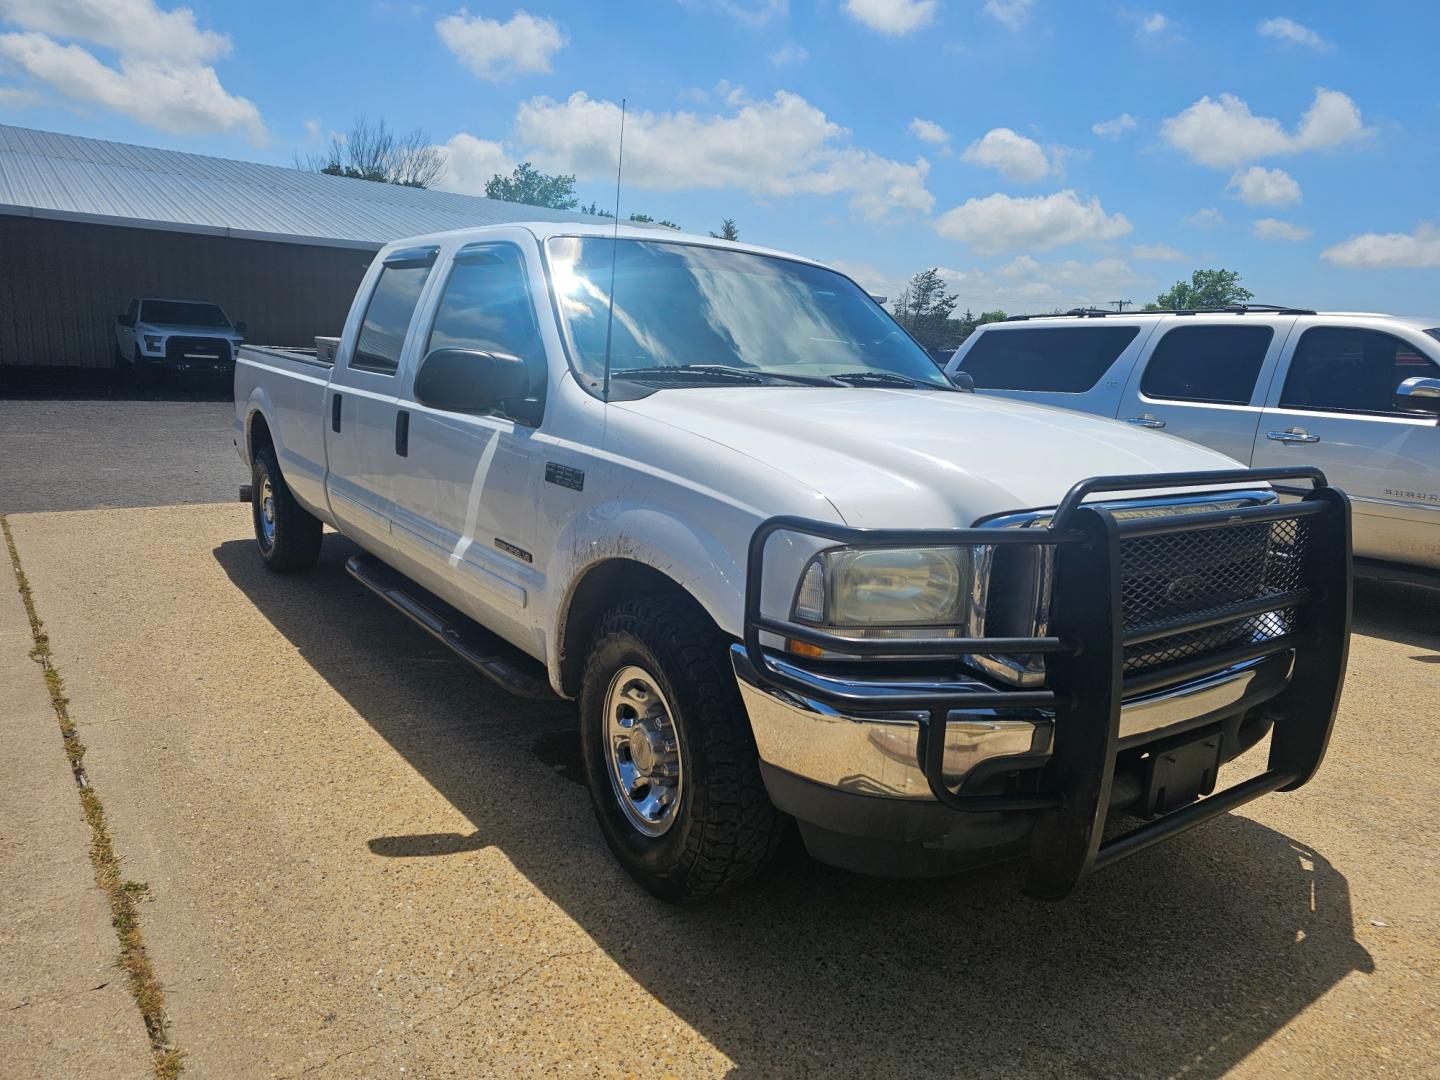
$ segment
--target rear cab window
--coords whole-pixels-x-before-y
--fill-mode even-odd
[[[1138,335],[1139,326],[1092,326],[1038,327],[983,331],[958,367],[972,376],[978,389],[1037,391],[1080,394],[1093,388]]]
[[[1141,380],[1141,394],[1150,399],[1211,404],[1246,405],[1250,403],[1258,377],[1274,336],[1274,328],[1269,326],[1182,326],[1165,333],[1153,350]]]

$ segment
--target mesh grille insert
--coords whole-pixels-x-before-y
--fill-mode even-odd
[[[1214,617],[1243,604],[1304,588],[1309,534],[1309,519],[1290,519],[1276,522],[1218,526],[1214,528],[1132,538],[1121,542],[1120,562],[1123,624],[1127,635],[1158,629],[1170,622]],[[1229,620],[1204,629],[1181,632],[1125,647],[1124,672],[1130,674],[1183,662],[1289,633],[1294,627],[1294,609],[1283,606],[1275,611]]]

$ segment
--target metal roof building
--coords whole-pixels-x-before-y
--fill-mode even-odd
[[[185,296],[219,302],[233,318],[248,321],[250,340],[299,344],[339,328],[372,252],[394,238],[461,227],[524,220],[598,220],[581,215],[453,193],[389,185],[286,168],[0,125],[0,312],[0,383],[27,379],[60,382],[58,369],[110,369],[115,359],[114,319],[134,296]]]

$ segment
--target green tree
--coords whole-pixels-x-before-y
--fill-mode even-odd
[[[727,218],[722,220],[722,227],[719,233],[711,231],[709,235],[715,238],[721,238],[731,241],[738,241],[740,236],[738,228],[735,219]]]
[[[576,176],[563,174],[549,175],[538,171],[527,161],[516,167],[509,178],[496,173],[485,185],[485,194],[489,198],[561,210],[573,210],[579,205],[574,190]]]
[[[652,223],[678,230],[682,227],[667,219],[655,219],[650,215],[643,213],[633,213],[629,215],[629,220],[636,223]]]
[[[1194,310],[1226,307],[1245,303],[1253,298],[1253,293],[1240,284],[1239,272],[1224,269],[1194,270],[1190,283],[1178,280],[1171,289],[1159,295],[1155,302],[1146,305],[1146,310],[1160,310],[1167,309]]]
[[[579,206],[577,212],[594,216],[598,216],[608,218],[613,218],[614,214],[609,210],[599,207],[597,203],[592,200],[588,206]]]
[[[951,316],[958,299],[957,295],[947,293],[938,268],[931,268],[915,275],[893,304],[895,319],[924,347],[928,349],[948,347],[954,343],[956,332]]]

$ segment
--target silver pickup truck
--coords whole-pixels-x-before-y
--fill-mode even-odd
[[[259,556],[278,573],[314,565],[327,523],[359,547],[348,568],[357,580],[510,691],[577,699],[585,775],[601,833],[619,861],[645,887],[669,899],[700,897],[743,882],[775,856],[795,822],[811,853],[837,865],[884,874],[940,873],[1028,852],[1031,892],[1062,897],[1090,872],[1258,797],[1305,784],[1322,761],[1344,676],[1350,605],[1348,502],[1316,469],[1243,470],[1217,452],[1109,420],[980,397],[953,384],[880,306],[844,275],[805,259],[718,239],[540,222],[424,236],[385,247],[363,281],[334,352],[242,347],[235,375],[235,443],[253,478],[249,491]],[[1221,766],[1268,736],[1269,768],[1217,792]],[[1148,820],[1102,843],[1106,820],[1123,813]],[[1305,487],[1303,501],[1280,504],[1273,482]]]

